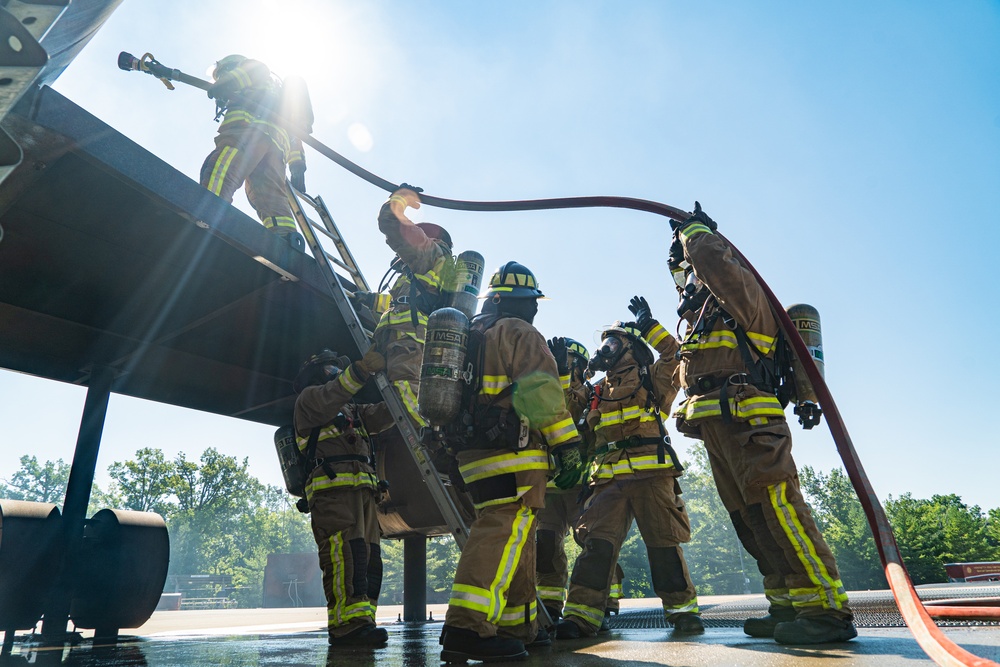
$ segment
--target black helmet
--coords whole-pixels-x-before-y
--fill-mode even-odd
[[[527,298],[544,298],[543,294],[538,287],[535,275],[525,266],[515,261],[510,261],[498,268],[491,278],[485,298],[500,297]]]
[[[451,236],[443,227],[434,223],[426,222],[416,223],[416,226],[422,229],[426,235],[430,238],[442,241],[450,251],[453,247]]]
[[[571,338],[566,337],[564,340],[568,352],[582,360],[584,365],[589,361],[590,356],[586,347],[579,342]]]
[[[628,349],[631,349],[634,358],[640,366],[649,366],[655,360],[636,323],[617,321],[602,332],[601,337],[602,343],[612,336],[622,341],[615,346],[602,345],[588,365],[591,371],[609,370],[617,364]],[[628,347],[624,347],[627,342]]]
[[[293,389],[298,394],[306,387],[325,383],[337,376],[350,360],[327,348],[324,348],[317,353],[309,357],[301,366],[293,382]]]
[[[212,79],[217,82],[222,75],[242,65],[248,58],[238,54],[228,55],[216,62],[215,66],[212,73]]]

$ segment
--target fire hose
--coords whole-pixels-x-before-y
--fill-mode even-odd
[[[887,580],[903,619],[919,645],[935,663],[944,667],[1000,667],[997,663],[970,653],[947,638],[934,623],[935,619],[1000,621],[1000,607],[964,605],[933,605],[930,611],[919,598],[901,557],[890,523],[863,467],[830,391],[797,330],[781,303],[757,271],[732,243],[723,237],[742,264],[754,275],[778,319],[780,327],[791,344],[813,387],[844,465],[871,527]],[[500,201],[463,201],[421,194],[420,202],[434,207],[465,211],[496,212],[600,207],[631,209],[660,215],[681,222],[691,216],[687,211],[662,203],[629,197],[597,196]],[[305,132],[288,123],[271,111],[262,110],[293,133],[306,145],[369,183],[389,192],[395,191],[399,186],[362,168]],[[172,90],[171,81],[179,81],[206,91],[213,84],[162,65],[147,53],[140,60],[122,51],[118,60],[120,69],[143,71],[159,78]]]

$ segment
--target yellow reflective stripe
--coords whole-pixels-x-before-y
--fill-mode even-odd
[[[353,365],[350,365],[341,372],[338,379],[340,384],[348,393],[352,395],[358,392],[365,384],[354,377]]]
[[[391,306],[391,294],[385,293],[379,293],[376,297],[374,307],[375,313],[383,313],[389,310]]]
[[[488,615],[490,610],[489,603],[491,598],[490,591],[486,589],[459,583],[453,583],[451,597],[449,601],[450,606],[462,607]]]
[[[684,342],[681,346],[684,351],[692,350],[699,350],[723,347],[734,349],[738,347],[736,335],[734,331],[728,330],[714,330],[709,335],[701,337],[693,341]]]
[[[777,589],[769,589],[765,588],[764,593],[766,598],[770,604],[780,606],[792,606],[792,604],[789,589],[785,588]]]
[[[402,310],[397,303],[388,314],[388,318],[383,317],[383,320],[387,320],[388,325],[392,326],[399,325],[412,325],[412,316],[409,308],[404,306]],[[418,311],[418,325],[426,325],[428,316]]]
[[[602,413],[599,424],[594,428],[597,430],[624,423],[631,420],[638,419],[640,423],[655,422],[658,418],[664,420],[668,418],[667,414],[659,411],[651,412],[647,411],[643,408],[636,406],[617,411],[608,413]]]
[[[509,376],[503,375],[482,375],[482,387],[479,394],[486,395],[497,395],[511,384]]]
[[[304,152],[297,150],[293,150],[288,153],[287,161],[290,162],[304,160]]]
[[[547,453],[538,449],[528,449],[521,452],[507,452],[468,463],[459,467],[464,482],[471,483],[489,477],[497,476],[503,474],[533,470],[549,470],[549,458]]]
[[[225,146],[222,150],[212,170],[207,188],[211,192],[216,195],[220,194],[224,183],[225,177],[230,167],[239,150],[233,147]]]
[[[618,599],[623,597],[623,591],[621,583],[613,584],[612,585],[609,592],[609,598]]]
[[[820,603],[824,608],[841,609],[847,600],[841,580],[834,580],[816,552],[815,545],[808,537],[794,507],[786,498],[787,482],[782,482],[776,485],[768,486],[768,492],[772,507],[782,528],[810,579],[817,587],[812,593],[821,598]],[[789,592],[794,604],[797,595],[802,596],[809,589],[797,589]]]
[[[657,323],[653,327],[646,335],[645,337],[648,343],[655,348],[657,345],[670,335],[661,324]]]
[[[665,461],[662,465],[658,461],[658,455],[653,455],[639,456],[623,458],[613,463],[604,463],[599,466],[596,474],[598,479],[610,479],[618,475],[625,475],[643,471],[673,468],[673,463],[669,457],[665,457]]]
[[[730,410],[734,416],[744,418],[767,416],[783,416],[784,412],[778,399],[773,396],[766,395],[747,398],[735,403],[733,398],[729,398]],[[683,406],[683,414],[687,420],[698,419],[722,414],[718,398],[694,400],[689,400]]]
[[[577,430],[572,418],[570,417],[542,427],[541,426],[540,430],[549,446],[554,447],[572,440],[579,437]]]
[[[377,482],[373,474],[366,472],[354,473],[338,472],[334,478],[332,479],[325,475],[320,475],[313,478],[309,481],[306,487],[307,498],[316,492],[334,488],[348,488],[352,489],[369,488],[373,489],[377,487]]]
[[[502,552],[498,569],[490,588],[491,593],[490,610],[486,620],[495,625],[499,622],[506,600],[506,596],[514,573],[520,560],[523,549],[528,540],[534,518],[534,513],[532,509],[522,506],[518,510],[513,522],[510,534]]]
[[[249,88],[252,84],[252,79],[249,73],[241,67],[237,67],[231,70],[231,77],[237,82],[239,89]]]
[[[569,390],[571,386],[571,376],[567,374],[568,375],[560,375],[560,378],[559,378],[562,389],[565,391]]]
[[[536,600],[532,600],[526,605],[520,605],[514,608],[514,611],[509,611],[510,607],[505,607],[504,611],[501,615],[497,625],[507,627],[520,625],[532,622],[537,618],[537,604]],[[525,612],[527,610],[527,619]]]
[[[334,621],[334,625],[340,625],[345,622],[356,618],[368,616],[374,619],[376,608],[370,601],[363,601],[348,606],[341,610],[338,623],[337,618],[337,614],[332,610],[328,610],[328,618]]]
[[[331,584],[334,600],[333,606],[328,612],[333,615],[333,620],[336,625],[340,625],[344,623],[343,615],[346,598],[345,575],[345,566],[343,550],[343,532],[337,532],[329,539],[332,568]]]
[[[410,385],[409,381],[403,380],[398,380],[393,383],[412,419],[420,426],[427,426],[427,423],[419,413],[418,402],[417,397]]]
[[[678,613],[692,613],[697,614],[700,612],[696,597],[690,601],[677,605],[671,605],[663,604],[664,613],[668,616]]]
[[[564,617],[575,616],[583,620],[594,627],[599,628],[603,621],[604,617],[604,609],[597,609],[581,604],[571,602],[567,602],[564,609]]]
[[[539,598],[543,600],[550,600],[562,602],[565,601],[566,595],[566,591],[565,587],[559,587],[543,586],[539,585],[536,589]]]
[[[765,334],[747,331],[747,337],[760,352],[765,355],[769,353],[775,341],[775,337],[769,336]]]
[[[701,233],[711,233],[711,229],[702,223],[696,222],[688,225],[679,231],[681,238],[685,241]]]
[[[263,226],[268,229],[271,229],[275,227],[296,229],[296,224],[293,218],[286,216],[269,216],[262,221]]]

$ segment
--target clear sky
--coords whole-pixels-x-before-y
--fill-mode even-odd
[[[984,508],[1000,507],[1000,439],[996,434],[1000,355],[992,344],[998,326],[1000,221],[1000,4],[994,1],[825,3],[624,1],[444,2],[293,0],[174,0],[126,0],[54,87],[194,180],[213,142],[213,104],[202,91],[180,86],[171,93],[153,78],[116,69],[118,51],[151,52],[169,66],[203,78],[216,59],[233,52],[263,60],[280,75],[299,73],[308,81],[317,117],[314,136],[390,182],[408,181],[446,198],[493,200],[585,195],[622,195],[656,200],[689,209],[697,198],[729,238],[747,255],[785,304],[808,302],[821,311],[828,382],[878,495],[955,493]],[[566,212],[472,214],[423,208],[411,217],[445,224],[459,249],[476,248],[486,256],[487,271],[512,258],[531,267],[551,300],[542,303],[536,324],[546,336],[569,335],[592,348],[600,328],[628,315],[628,298],[643,293],[666,328],[674,329],[676,298],[665,264],[670,232],[665,218],[636,212],[600,209]],[[207,446],[250,459],[252,472],[271,484],[281,481],[269,427],[113,395],[98,467],[98,482],[106,483],[105,467],[147,445],[196,457]],[[47,459],[71,459],[86,390],[0,370],[0,477],[10,477],[25,452]],[[377,282],[392,256],[374,222],[386,194],[309,151],[308,190],[324,197],[370,282]],[[810,433],[793,424],[796,461],[827,471],[840,463],[825,423]],[[236,205],[252,213],[241,194]]]

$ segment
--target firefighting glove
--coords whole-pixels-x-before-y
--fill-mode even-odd
[[[577,442],[554,449],[552,453],[556,463],[556,473],[553,481],[558,488],[563,490],[572,488],[579,482],[584,470],[582,458]]]
[[[291,175],[290,181],[293,188],[301,193],[306,194],[305,177],[306,168],[304,163],[300,161],[289,164],[290,175]]]
[[[413,186],[406,183],[401,183],[397,189],[408,189],[418,194],[418,195],[424,191],[422,187]]]
[[[700,202],[696,201],[694,213],[682,222],[675,225],[674,222],[671,223],[675,230],[681,230],[691,224],[698,223],[705,224],[712,232],[717,231],[717,225],[714,220],[707,215],[701,208]]]
[[[457,457],[452,456],[448,470],[448,477],[453,487],[459,491],[463,492],[467,491],[467,487],[461,473]]]
[[[384,357],[373,345],[359,361],[355,362],[354,366],[361,377],[358,379],[366,379],[385,368],[386,364]]]
[[[357,309],[357,307],[364,307],[374,311],[374,308],[378,294],[374,292],[362,291],[354,291],[350,299]]]
[[[568,353],[565,338],[561,337],[555,337],[547,341],[548,348],[555,358],[556,363],[559,375],[562,376],[568,375],[570,371],[568,359]]]
[[[635,317],[637,326],[645,336],[656,323],[656,320],[652,317],[650,307],[646,299],[641,296],[634,296],[630,301],[629,310]]]

